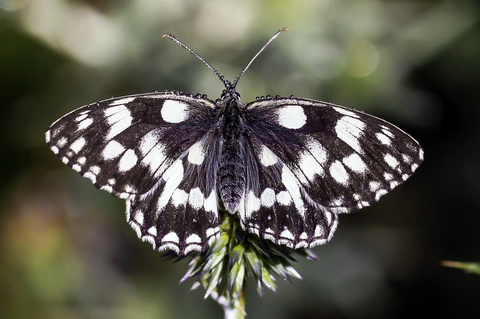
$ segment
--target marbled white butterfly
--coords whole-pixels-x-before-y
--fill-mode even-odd
[[[294,97],[257,98],[254,102],[243,104],[236,90],[237,82],[251,63],[279,33],[288,29],[281,29],[266,43],[232,84],[202,58],[171,35],[165,35],[197,57],[220,78],[226,87],[220,98],[213,102],[204,95],[173,92],[140,94],[109,99],[84,106],[64,116],[51,125],[46,134],[47,145],[63,162],[92,182],[97,187],[125,200],[127,220],[142,240],[150,242],[157,251],[171,249],[181,256],[193,251],[205,251],[219,236],[219,200],[229,213],[238,215],[243,229],[260,237],[291,248],[310,247],[326,243],[336,230],[339,213],[349,213],[370,205],[410,177],[423,160],[423,150],[413,138],[390,123],[362,112],[329,103]]]

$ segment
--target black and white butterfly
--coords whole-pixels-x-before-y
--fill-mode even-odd
[[[46,144],[62,161],[98,187],[126,201],[126,219],[142,240],[150,242],[157,251],[170,249],[181,255],[194,251],[205,251],[219,236],[219,200],[229,213],[238,215],[243,229],[260,237],[292,248],[311,247],[326,243],[336,230],[339,213],[349,213],[370,205],[410,177],[423,160],[423,150],[413,138],[392,124],[362,112],[325,102],[293,97],[258,98],[253,102],[243,104],[236,90],[237,81],[256,57],[283,29],[270,39],[232,84],[195,53],[171,35],[166,35],[203,61],[226,84],[221,98],[213,102],[204,95],[173,92],[140,94],[108,99],[81,107],[56,121],[46,132]]]

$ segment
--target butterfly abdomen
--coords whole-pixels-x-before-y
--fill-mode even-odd
[[[233,214],[237,209],[244,192],[246,183],[246,172],[244,160],[241,154],[241,116],[239,107],[240,103],[237,98],[227,99],[221,123],[222,137],[223,141],[222,146],[220,163],[217,176],[220,196],[227,211]]]

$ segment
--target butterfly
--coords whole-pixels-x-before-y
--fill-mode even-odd
[[[52,124],[46,133],[46,143],[61,161],[90,180],[97,187],[125,200],[127,221],[143,241],[150,242],[158,252],[169,249],[181,255],[194,251],[205,251],[219,236],[219,202],[229,214],[238,215],[243,230],[292,249],[315,247],[330,240],[338,224],[338,215],[355,211],[372,204],[410,177],[423,160],[423,149],[413,138],[392,124],[366,113],[330,103],[295,97],[262,97],[244,105],[235,89],[239,79],[257,56],[285,29],[280,29],[259,51],[233,83],[227,80],[207,62],[173,36],[165,35],[197,57],[224,83],[225,89],[218,100],[212,101],[204,95],[173,92],[138,94],[109,99],[84,106],[69,113]]]

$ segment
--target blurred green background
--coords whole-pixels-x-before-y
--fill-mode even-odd
[[[406,130],[425,147],[426,160],[412,178],[377,204],[353,215],[341,215],[339,228],[329,244],[314,249],[319,261],[300,260],[295,267],[305,279],[289,283],[279,279],[279,294],[268,292],[260,299],[251,281],[247,293],[247,312],[250,318],[403,318],[413,316],[432,318],[479,318],[480,277],[440,266],[442,260],[478,261],[480,257],[480,8],[475,1],[283,0],[279,1],[161,0],[0,0],[0,318],[222,318],[222,311],[212,300],[203,301],[203,290],[188,291],[192,282],[177,284],[187,268],[185,261],[174,263],[161,259],[148,243],[142,243],[124,220],[124,202],[97,188],[61,163],[44,144],[44,132],[55,119],[82,105],[114,96],[168,90],[205,93],[214,100],[221,95],[222,84],[204,65],[161,34],[172,32],[232,81],[272,34],[282,27],[290,27],[256,60],[237,86],[245,103],[261,95],[300,96],[358,108],[383,118]]]

